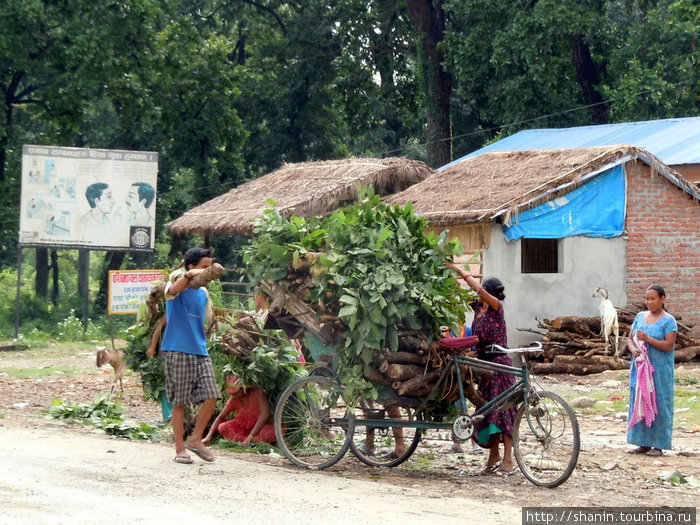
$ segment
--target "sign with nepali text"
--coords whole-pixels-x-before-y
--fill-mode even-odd
[[[157,285],[167,280],[168,276],[166,272],[162,270],[118,270],[114,271],[109,271],[108,302],[108,314],[137,314],[140,306],[147,298],[152,288]]]

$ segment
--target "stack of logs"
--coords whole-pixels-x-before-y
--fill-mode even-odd
[[[607,346],[604,339],[600,334],[600,317],[587,317],[565,316],[538,321],[538,327],[547,331],[532,331],[542,336],[543,353],[531,356],[532,371],[539,374],[554,373],[566,373],[578,375],[597,373],[607,370],[624,370],[629,368],[630,353],[626,346],[631,325],[637,312],[642,310],[643,305],[635,305],[636,311],[617,308],[619,327],[618,353],[616,357],[614,334],[610,338],[610,342]],[[686,362],[700,356],[700,340],[690,336],[690,327],[686,326],[679,320],[675,354],[675,362]]]
[[[445,369],[460,351],[441,347],[437,338],[428,343],[431,338],[429,334],[423,331],[399,329],[399,347],[397,351],[385,349],[374,352],[371,364],[364,368],[363,373],[365,378],[376,384],[391,387],[397,396],[418,397],[431,395],[445,401],[455,401],[458,397],[458,386],[452,373],[445,381],[438,383]],[[473,385],[477,381],[476,372],[462,365],[463,384],[466,398],[477,406],[483,405],[483,400]]]

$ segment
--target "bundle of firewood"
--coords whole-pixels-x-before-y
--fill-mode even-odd
[[[372,362],[364,368],[363,373],[365,378],[377,384],[391,387],[397,396],[420,397],[429,395],[440,400],[451,402],[459,398],[458,387],[454,373],[450,370],[445,380],[440,381],[446,368],[451,364],[455,355],[465,351],[461,349],[457,350],[440,346],[438,339],[428,342],[428,334],[418,331],[401,330],[399,340],[399,351],[392,351],[385,349],[374,352]],[[482,406],[484,402],[474,385],[478,382],[478,375],[483,374],[463,365],[460,370],[465,394],[468,400],[477,406]]]
[[[550,319],[538,320],[538,328],[546,331],[532,331],[541,335],[544,352],[530,359],[534,373],[567,373],[582,375],[601,372],[607,370],[623,370],[629,368],[629,359],[631,355],[627,347],[627,341],[635,314],[642,310],[643,305],[634,305],[635,311],[618,308],[619,335],[618,348],[616,354],[614,334],[610,338],[607,345],[601,333],[600,317],[561,316]],[[690,334],[690,327],[686,326],[678,319],[678,332],[676,341],[675,362],[686,362],[700,356],[700,340],[693,338]]]

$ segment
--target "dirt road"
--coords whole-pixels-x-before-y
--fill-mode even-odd
[[[626,455],[625,423],[611,414],[594,415],[577,409],[583,443],[576,471],[565,484],[555,489],[536,488],[519,473],[506,477],[478,475],[486,457],[469,453],[460,455],[441,453],[452,443],[447,439],[422,444],[408,462],[393,469],[369,468],[350,455],[326,471],[302,471],[278,455],[245,454],[219,449],[214,464],[179,465],[172,462],[172,445],[109,438],[100,430],[62,424],[38,414],[56,397],[76,402],[88,402],[111,386],[111,371],[94,368],[94,351],[88,350],[63,357],[44,359],[39,355],[0,355],[0,510],[0,523],[142,523],[195,522],[310,523],[339,524],[359,522],[408,525],[417,522],[519,524],[522,506],[663,506],[694,505],[699,499],[700,489],[692,483],[676,485],[658,479],[666,472],[677,471],[690,480],[700,480],[699,429],[678,424],[674,431],[674,450],[659,458]],[[625,395],[626,384],[618,372],[593,376],[542,378],[543,386],[569,396],[605,385],[611,396]],[[136,376],[129,374],[122,399],[131,419],[152,424],[161,418],[158,405],[144,401]],[[70,370],[63,375],[53,373],[45,377],[17,378],[1,374],[10,367],[16,369],[49,367]],[[682,373],[700,376],[700,367],[694,365]]]
[[[54,425],[18,425],[16,421],[2,421],[0,436],[4,451],[0,475],[0,522],[9,524],[40,523],[92,524],[97,523],[170,523],[343,524],[348,523],[423,524],[437,520],[442,523],[480,522],[487,519],[491,523],[514,523],[520,521],[520,508],[514,505],[493,505],[441,493],[439,484],[431,490],[296,470],[238,459],[231,454],[220,455],[212,465],[199,461],[192,465],[179,465],[169,460],[172,454],[171,446],[109,438],[105,435]]]

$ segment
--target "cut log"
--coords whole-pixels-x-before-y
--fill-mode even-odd
[[[196,274],[188,283],[188,287],[197,289],[198,288],[204,287],[210,283],[210,282],[219,278],[225,273],[224,267],[218,263],[214,263],[213,265]]]
[[[364,378],[376,384],[388,386],[393,382],[375,368],[371,366],[365,366],[363,370],[363,374]]]
[[[560,316],[551,320],[545,319],[544,322],[552,331],[564,331],[575,332],[581,334],[591,334],[596,335],[600,333],[600,319],[595,317]]]
[[[531,363],[531,372],[538,375],[559,374],[585,375],[599,373],[606,371],[609,368],[605,365],[599,364],[561,363],[557,363],[555,359],[555,362],[549,363]]]
[[[417,365],[395,363],[387,366],[386,371],[383,371],[387,377],[393,380],[404,381],[422,375],[425,369]]]
[[[674,353],[674,358],[675,362],[688,362],[697,357],[700,357],[700,345],[696,345],[694,346],[688,346],[680,349],[676,349]]]
[[[384,359],[389,363],[400,363],[407,364],[424,365],[426,362],[426,356],[408,352],[399,352],[401,351],[393,352],[390,351],[383,354]]]
[[[439,377],[443,370],[435,369],[427,371],[426,373],[407,380],[401,383],[396,390],[399,395],[413,395],[408,392],[416,391],[420,385],[422,385],[434,382]]]
[[[554,363],[571,364],[590,365],[597,364],[606,366],[610,370],[619,370],[628,369],[630,365],[629,361],[611,356],[602,356],[598,355],[584,356],[566,356],[562,355],[555,358]]]

